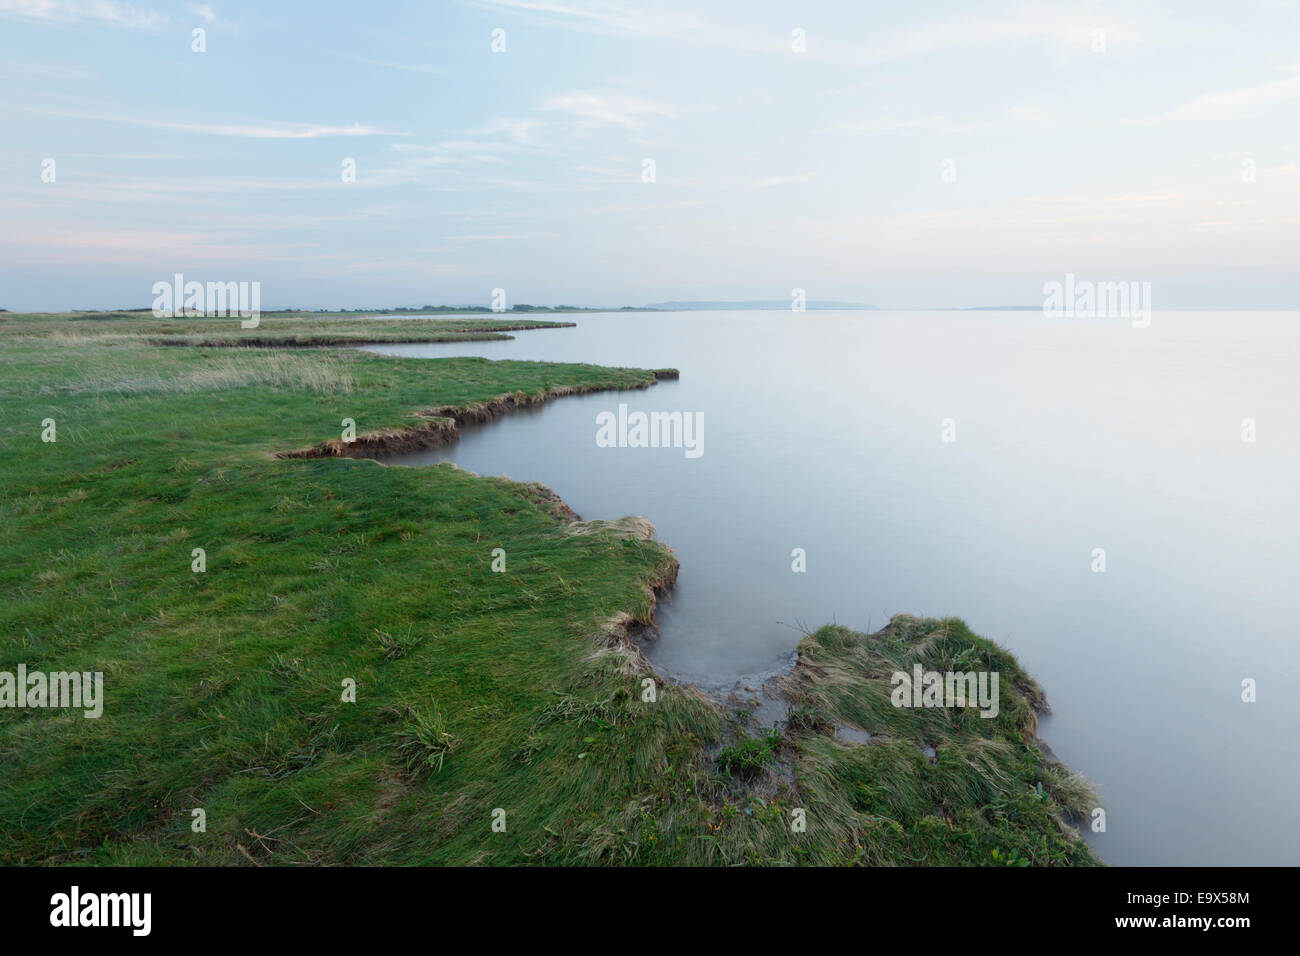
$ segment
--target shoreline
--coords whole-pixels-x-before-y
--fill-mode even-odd
[[[619,672],[632,677],[652,679],[658,687],[675,689],[714,711],[717,718],[733,729],[711,753],[716,760],[730,748],[745,746],[766,734],[831,736],[842,747],[874,747],[892,739],[889,728],[860,726],[868,722],[840,713],[809,717],[807,700],[826,696],[826,675],[808,649],[827,632],[880,644],[889,641],[899,629],[936,624],[966,631],[960,619],[934,619],[896,613],[884,627],[867,635],[834,624],[804,634],[790,661],[760,675],[739,675],[734,681],[711,684],[657,669],[644,651],[647,632],[657,632],[656,610],[659,600],[674,588],[681,567],[669,544],[657,539],[655,527],[644,517],[583,520],[556,492],[540,482],[527,482],[530,494],[550,503],[565,535],[609,533],[618,538],[638,538],[663,548],[671,558],[668,570],[641,584],[646,602],[644,613],[621,611],[606,619],[591,638],[596,645],[590,659],[612,654],[619,658]],[[458,440],[460,425],[485,425],[513,411],[571,395],[648,388],[660,380],[680,377],[675,369],[650,370],[651,379],[626,386],[560,387],[533,394],[515,393],[491,401],[429,409],[418,413],[435,419],[423,428],[367,433],[346,444],[337,439],[303,449],[275,454],[278,459],[342,457],[369,459],[387,465],[378,458],[448,445]],[[1038,715],[1051,713],[1045,693],[1011,653],[990,640],[969,635],[1003,655],[1020,683],[1011,704],[1020,711],[1016,730],[1026,748],[1075,803],[1057,817],[1062,828],[1071,831],[1085,855],[1102,862],[1082,838],[1079,827],[1084,818],[1082,800],[1099,803],[1087,780],[1059,760],[1038,733]],[[744,781],[732,794],[773,795],[781,782],[799,784],[795,759],[783,763],[774,752],[768,777]],[[922,741],[911,744],[928,765],[937,765],[942,738],[935,737],[935,745]],[[846,683],[843,668],[832,668],[831,686]]]
[[[447,446],[458,440],[460,425],[484,424],[518,409],[537,406],[557,398],[608,391],[644,390],[662,381],[680,377],[676,369],[648,370],[650,378],[627,385],[554,386],[539,392],[514,392],[487,401],[419,410],[414,414],[431,420],[424,426],[376,430],[360,434],[350,441],[331,439],[308,447],[272,453],[274,459],[308,459],[337,457],[377,459]]]
[[[854,723],[853,706],[880,699],[874,679],[852,657],[883,641],[822,630],[800,645],[845,679],[816,682],[779,729],[763,730],[761,715],[658,671],[641,648],[681,565],[644,518],[584,521],[549,488],[444,467],[357,469],[338,459],[376,460],[393,449],[456,441],[465,426],[564,395],[646,388],[674,372],[458,357],[423,364],[346,350],[333,357],[230,356],[120,342],[117,322],[73,341],[19,339],[10,387],[19,412],[2,432],[16,442],[38,440],[25,423],[57,416],[60,441],[5,463],[14,496],[9,574],[22,588],[3,615],[32,644],[10,649],[8,662],[108,669],[112,717],[89,742],[79,725],[33,713],[43,732],[10,739],[19,776],[0,801],[0,819],[27,821],[3,856],[27,862],[337,864],[893,864],[990,865],[1006,858],[1048,865],[1098,862],[1055,818],[1070,795],[1013,721],[935,727],[935,712],[887,710],[866,745],[838,738],[834,723]],[[317,441],[344,417],[396,427],[362,433],[361,442]],[[511,835],[483,845],[482,830],[488,807],[508,808]],[[73,647],[47,621],[75,613],[93,639]],[[99,770],[125,749],[138,754],[138,772],[107,781]],[[66,773],[61,797],[24,816],[50,773]],[[176,840],[194,806],[207,809],[211,836]],[[944,636],[890,651],[947,655]],[[320,814],[304,819],[290,792],[303,792]],[[997,655],[982,639],[962,636],[961,647]],[[357,698],[339,699],[340,678],[355,679]],[[247,842],[247,832],[277,833],[277,840]],[[112,595],[110,603],[86,600],[87,588]],[[51,569],[41,555],[64,555]]]

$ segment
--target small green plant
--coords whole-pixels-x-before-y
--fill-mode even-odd
[[[1018,852],[1014,850],[1004,852],[998,849],[992,849],[991,854],[994,865],[1000,866],[1017,867],[1027,867],[1031,865],[1031,861],[1018,855]]]
[[[382,652],[384,661],[390,662],[405,656],[408,648],[419,642],[410,640],[410,631],[408,627],[406,637],[399,639],[388,632],[379,628],[375,628],[373,633]]]
[[[724,746],[718,755],[717,764],[720,770],[729,777],[734,776],[753,777],[775,758],[775,752],[782,742],[782,735],[774,728],[759,737],[743,737],[734,744]]]
[[[280,652],[275,652],[270,657],[268,671],[278,681],[287,682],[303,677],[303,665],[301,659],[294,657],[290,657]]]
[[[427,709],[408,708],[409,725],[394,735],[397,739],[397,755],[409,771],[419,776],[439,773],[446,758],[458,744],[457,739],[446,730],[445,719],[434,703]]]

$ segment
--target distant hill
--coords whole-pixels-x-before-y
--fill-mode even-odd
[[[966,307],[957,307],[942,309],[945,311],[1041,311],[1044,307],[1040,304],[1038,305],[1004,305],[988,306]]]
[[[791,310],[791,299],[772,300],[730,301],[673,301],[649,304],[646,308],[664,310]],[[811,300],[806,303],[807,310],[874,310],[877,306],[861,303]]]

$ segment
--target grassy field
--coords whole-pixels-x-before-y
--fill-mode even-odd
[[[827,627],[806,638],[785,690],[795,705],[789,727],[761,728],[687,687],[657,683],[626,634],[653,616],[653,590],[674,580],[677,561],[636,522],[575,522],[545,489],[440,466],[407,470],[351,458],[277,459],[275,454],[337,439],[347,417],[361,434],[427,426],[422,411],[567,390],[647,388],[656,376],[643,370],[472,359],[402,360],[351,351],[163,347],[224,337],[375,336],[366,322],[295,317],[248,332],[209,320],[157,321],[130,315],[3,316],[0,327],[0,671],[103,671],[105,704],[98,720],[64,710],[1,710],[0,863],[215,864],[1083,864],[1097,861],[1062,818],[1095,805],[1086,785],[1043,755],[1032,733],[1041,693],[1008,654],[955,622],[898,618],[876,636]],[[889,707],[888,673],[919,662],[932,669],[977,665],[1002,672],[1001,714],[990,721],[967,712]],[[381,323],[383,332],[420,338],[501,334],[500,322],[453,319]],[[868,744],[839,740],[837,726],[871,732]],[[206,832],[194,832],[194,810],[205,811]],[[204,549],[206,570],[194,571],[194,548]],[[505,551],[505,571],[492,570],[496,548]]]
[[[441,342],[509,339],[511,330],[572,327],[574,322],[536,319],[523,314],[506,318],[464,316],[430,319],[403,318],[367,319],[355,316],[298,312],[262,312],[255,330],[242,329],[238,319],[155,319],[147,312],[0,313],[0,333],[9,341],[35,340],[74,345],[89,342],[100,344],[122,341],[159,345],[215,347],[309,347],[414,342]]]

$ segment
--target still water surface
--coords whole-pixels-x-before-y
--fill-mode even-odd
[[[566,398],[463,432],[456,446],[401,458],[403,465],[450,460],[471,471],[543,482],[585,518],[647,517],[682,561],[677,588],[657,611],[661,634],[648,652],[660,670],[714,687],[770,672],[790,661],[801,627],[835,621],[860,630],[877,629],[895,612],[956,616],[1013,651],[1044,686],[1053,708],[1040,730],[1058,756],[1097,784],[1107,811],[1107,832],[1087,836],[1104,859],[1115,864],[1300,864],[1300,692],[1300,507],[1300,313],[1158,313],[1146,330],[1120,320],[1049,320],[1037,313],[865,312],[576,314],[577,328],[520,332],[513,341],[374,347],[383,354],[432,358],[461,355],[680,369],[682,378],[639,391]],[[701,413],[704,454],[689,460],[681,449],[598,448],[595,416],[624,402],[633,410]],[[793,548],[806,549],[807,572],[791,572]],[[1240,700],[1246,677],[1258,683],[1258,703]],[[1243,418],[1255,420],[1257,441],[1242,441]],[[1093,572],[1096,548],[1105,548],[1106,572]],[[957,441],[942,442],[944,419],[951,419]]]

